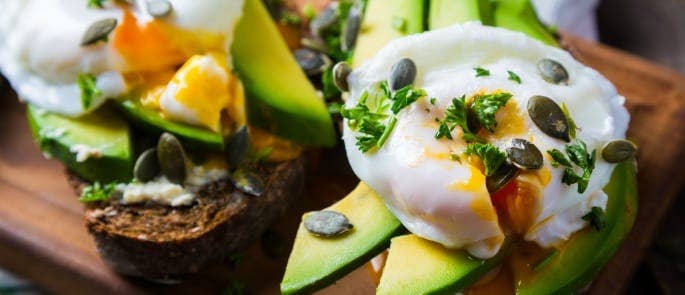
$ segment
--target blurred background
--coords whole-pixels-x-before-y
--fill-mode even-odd
[[[543,21],[552,24],[565,31],[627,51],[676,70],[685,73],[685,0],[533,0]],[[671,207],[671,211],[662,222],[661,230],[655,235],[655,240],[635,275],[626,293],[631,294],[685,294],[685,232],[682,228],[685,223],[685,190]],[[42,291],[30,283],[0,270],[0,295],[9,294],[42,294]]]

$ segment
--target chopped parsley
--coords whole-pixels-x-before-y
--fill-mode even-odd
[[[603,209],[599,207],[592,207],[590,212],[583,216],[582,219],[589,222],[592,227],[599,231],[606,227],[606,216]]]
[[[512,71],[507,71],[508,75],[508,80],[509,80],[513,81],[519,84],[521,84],[521,80],[519,76],[517,74]]]
[[[549,150],[548,153],[553,159],[552,165],[555,167],[565,166],[564,174],[562,178],[562,182],[567,185],[578,184],[578,193],[584,193],[589,183],[590,178],[595,166],[596,154],[596,150],[593,150],[591,154],[587,152],[587,148],[585,143],[577,139],[576,142],[565,146],[566,155],[560,151],[556,149]],[[583,170],[582,174],[577,174],[573,167],[572,163]]]
[[[506,162],[507,157],[506,153],[505,153],[495,146],[489,143],[472,143],[467,146],[465,153],[467,155],[475,155],[479,157],[482,161],[485,167],[485,172],[486,176],[490,176]]]
[[[572,140],[576,137],[576,131],[578,128],[575,122],[570,115],[570,114],[567,107],[566,107],[565,103],[562,103],[561,107],[562,111],[567,119],[567,121],[569,125],[569,135]]]
[[[407,28],[407,20],[404,18],[396,16],[393,16],[392,21],[392,27],[397,31],[403,34],[406,34]]]
[[[431,98],[430,100],[430,104],[433,105],[435,105],[436,101],[436,98]]]
[[[413,88],[413,85],[408,85],[394,92],[391,91],[387,81],[383,81],[381,84],[381,88],[385,96],[389,98],[393,101],[391,108],[392,112],[396,115],[403,109],[420,98],[426,95],[425,90]]]
[[[474,69],[476,73],[475,77],[490,76],[490,71],[481,67],[476,67]]]
[[[474,97],[472,107],[473,113],[478,123],[492,133],[497,125],[495,118],[495,115],[500,108],[503,107],[512,96],[510,93],[503,92],[501,93],[488,94],[482,95],[478,95]]]
[[[103,93],[97,88],[96,83],[96,77],[91,74],[85,73],[79,75],[77,79],[77,83],[80,89],[81,95],[81,102],[84,109],[89,108],[94,100]]]
[[[464,94],[462,97],[453,99],[451,104],[447,109],[445,113],[445,118],[440,123],[439,128],[434,137],[438,139],[445,137],[449,139],[453,139],[451,133],[457,126],[461,127],[463,134],[462,139],[468,142],[482,142],[484,141],[469,130],[467,118],[467,109]]]
[[[86,203],[91,202],[104,201],[109,200],[115,189],[115,184],[113,183],[102,185],[98,182],[96,182],[89,186],[85,187],[82,191],[79,201]]]
[[[280,20],[281,24],[287,25],[290,26],[298,26],[300,25],[302,21],[300,16],[296,13],[289,11],[285,10],[287,11],[283,11]]]
[[[87,7],[90,8],[103,8],[104,6],[104,1],[106,0],[88,0]]]

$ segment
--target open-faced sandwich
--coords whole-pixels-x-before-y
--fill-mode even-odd
[[[335,144],[335,131],[323,101],[296,62],[261,0],[168,0],[126,1],[104,0],[20,0],[0,2],[4,14],[0,22],[0,68],[21,99],[28,103],[27,115],[36,140],[46,156],[58,159],[68,168],[70,182],[86,204],[85,221],[105,262],[120,273],[152,279],[167,279],[196,271],[225,257],[260,234],[273,219],[281,214],[302,187],[303,168],[302,147]]]
[[[335,83],[347,94],[341,113],[344,127],[343,137],[349,162],[361,182],[348,196],[324,210],[304,214],[280,289],[285,294],[306,293],[325,287],[376,256],[373,265],[380,276],[377,294],[511,294],[570,294],[588,285],[616,250],[633,225],[637,203],[634,160],[636,145],[625,139],[629,118],[623,99],[609,81],[562,50],[551,32],[539,23],[529,0],[368,0],[352,66],[342,63],[334,66]]]

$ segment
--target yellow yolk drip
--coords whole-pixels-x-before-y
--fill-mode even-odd
[[[485,186],[485,176],[477,166],[473,165],[469,165],[471,175],[469,179],[465,181],[460,180],[456,181],[449,185],[449,190],[455,190],[473,192],[476,194],[475,198],[472,200],[470,205],[473,212],[481,219],[491,221],[497,218],[496,213],[492,205],[489,195]]]

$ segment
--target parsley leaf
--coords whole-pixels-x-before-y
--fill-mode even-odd
[[[321,89],[325,100],[330,100],[335,99],[340,97],[341,93],[339,89],[335,86],[334,81],[332,67],[331,67],[323,72],[321,77],[322,87]]]
[[[102,95],[102,91],[97,88],[96,83],[96,78],[94,75],[85,73],[86,74],[80,74],[77,78],[77,83],[80,89],[81,95],[81,102],[84,109],[86,109],[90,107],[94,99]]]
[[[606,216],[603,209],[599,207],[592,207],[590,212],[583,216],[582,219],[589,222],[591,226],[595,228],[597,231],[601,231],[602,229],[606,227]]]
[[[404,18],[396,16],[393,16],[392,21],[392,27],[397,31],[403,34],[406,34],[407,28],[407,20]]]
[[[88,0],[87,8],[103,8],[104,6],[104,0]]]
[[[417,100],[427,94],[423,89],[419,89],[413,88],[410,84],[400,89],[389,95],[390,98],[393,102],[391,109],[393,114],[397,114],[403,109]],[[386,81],[382,82],[382,87],[385,89],[389,89]],[[385,93],[390,93],[389,90]]]
[[[485,167],[485,172],[486,176],[490,176],[502,165],[506,162],[507,155],[502,151],[500,149],[489,143],[474,143],[468,145],[465,154],[468,155],[475,155],[479,157],[482,161]]]
[[[495,115],[500,108],[503,107],[512,96],[510,93],[502,92],[504,93],[499,93],[480,95],[475,96],[473,102],[472,107],[473,113],[479,124],[484,127],[490,132],[492,133],[497,125],[495,118]]]
[[[565,103],[562,103],[561,107],[562,111],[567,119],[567,121],[569,125],[569,134],[571,139],[574,139],[576,136],[576,129],[578,129],[578,128],[575,122],[570,115],[570,114],[567,107],[566,107]]]
[[[109,200],[115,189],[115,183],[110,183],[102,186],[99,182],[95,182],[95,183],[91,185],[84,188],[79,199],[80,202],[86,203],[91,202],[104,201]]]
[[[565,166],[564,174],[562,177],[562,183],[569,185],[577,183],[578,185],[578,193],[584,193],[587,188],[592,173],[595,167],[596,155],[596,150],[593,150],[592,153],[588,153],[585,143],[577,139],[576,142],[565,146],[566,156],[561,151],[554,149],[547,151],[553,159],[552,165],[555,167]],[[579,174],[575,172],[571,163],[582,169],[583,173]]]
[[[477,72],[476,73],[475,77],[488,76],[490,76],[490,71],[481,67],[477,67],[473,69]]]
[[[452,100],[452,104],[446,109],[444,120],[440,121],[440,126],[435,136],[436,140],[445,137],[452,140],[451,131],[453,130],[458,126],[462,128],[463,134],[462,139],[468,142],[483,142],[483,140],[471,132],[468,126],[467,115],[467,110],[466,106],[465,95],[462,95],[459,99],[455,98]]]
[[[508,80],[509,80],[513,81],[519,84],[521,84],[521,80],[519,76],[517,74],[512,71],[507,71],[508,75]]]

